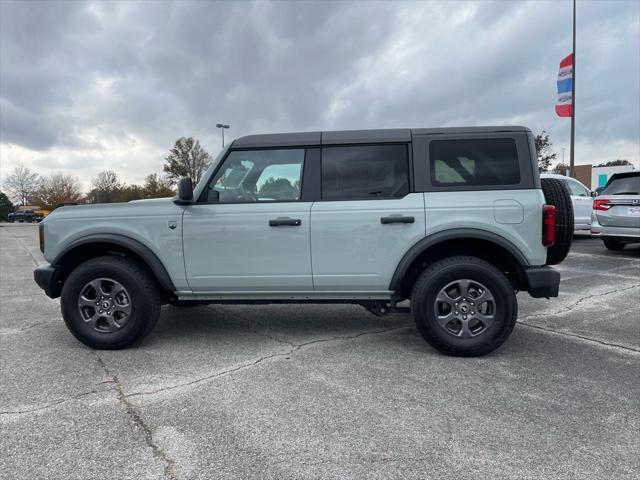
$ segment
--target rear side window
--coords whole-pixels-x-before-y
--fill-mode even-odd
[[[494,139],[472,139],[438,140],[431,141],[429,145],[431,180],[433,186],[447,187],[464,186],[486,186],[515,185],[520,183],[520,174],[519,163],[515,141],[509,138],[498,138]]]
[[[405,196],[409,191],[408,150],[406,145],[362,145],[360,146],[346,146],[326,147],[322,148],[322,198],[326,200],[341,200],[387,198],[397,198]]]
[[[612,195],[635,194],[640,194],[640,175],[633,175],[635,176],[630,176],[614,178],[611,182],[601,193],[601,195]]]
[[[588,191],[581,185],[578,183],[574,181],[568,180],[564,180],[567,185],[571,194],[571,195],[578,196],[583,196],[585,197],[590,196]]]

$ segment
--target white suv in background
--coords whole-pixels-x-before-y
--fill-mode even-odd
[[[593,194],[590,189],[576,179],[564,175],[547,173],[542,173],[540,176],[541,179],[548,178],[555,178],[563,181],[568,188],[573,206],[574,214],[574,226],[575,230],[584,230],[589,231],[591,227],[592,201]]]

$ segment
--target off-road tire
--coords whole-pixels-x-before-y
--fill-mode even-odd
[[[603,242],[605,246],[608,250],[616,251],[620,251],[624,249],[625,248],[625,244],[621,241],[609,238],[602,238]]]
[[[426,268],[420,275],[414,285],[411,297],[411,310],[420,334],[432,347],[445,354],[468,357],[485,355],[493,351],[503,344],[511,334],[517,320],[517,302],[514,289],[504,274],[490,263],[476,257],[466,256],[453,256],[439,261]],[[435,308],[436,298],[441,289],[450,283],[462,279],[468,279],[485,285],[495,300],[494,322],[475,338],[459,338],[446,331],[437,321]]]
[[[574,212],[569,190],[564,181],[554,178],[542,178],[541,184],[545,199],[546,204],[555,206],[555,243],[547,249],[546,265],[553,265],[561,263],[566,257],[571,247],[573,241],[574,227]]]
[[[91,259],[74,269],[64,283],[61,296],[61,311],[67,327],[76,338],[87,346],[98,349],[122,349],[130,346],[141,340],[153,329],[160,315],[161,303],[160,289],[154,277],[138,262],[126,257],[110,255]],[[113,279],[125,287],[130,297],[131,311],[127,320],[118,331],[106,333],[96,331],[89,327],[82,316],[78,304],[81,291],[88,282],[100,278]]]

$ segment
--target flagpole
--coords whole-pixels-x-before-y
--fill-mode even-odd
[[[576,0],[573,0],[573,29],[572,33],[573,37],[573,48],[572,53],[573,57],[572,78],[572,99],[571,122],[570,154],[570,176],[575,179],[575,114],[576,106],[575,97],[576,75],[576,4]]]

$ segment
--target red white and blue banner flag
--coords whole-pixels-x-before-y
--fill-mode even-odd
[[[573,74],[573,54],[570,54],[560,62],[560,67],[557,82],[558,103],[555,106],[556,114],[561,117],[571,117],[573,112],[573,100],[572,96]]]

